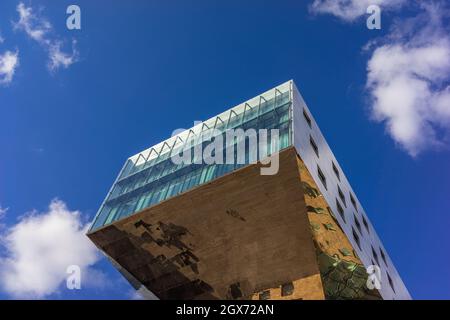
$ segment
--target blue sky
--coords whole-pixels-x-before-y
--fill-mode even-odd
[[[450,275],[448,271],[450,190],[450,156],[448,134],[450,128],[448,30],[448,10],[434,0],[431,7],[420,6],[414,1],[396,0],[393,6],[381,0],[375,0],[382,8],[382,30],[367,30],[365,13],[357,6],[344,8],[326,6],[332,1],[190,1],[75,1],[81,8],[81,30],[67,30],[65,9],[74,1],[23,1],[22,8],[34,18],[20,21],[20,0],[0,1],[0,185],[1,231],[3,240],[0,249],[0,275],[21,279],[24,261],[33,254],[20,251],[24,228],[36,226],[46,235],[45,215],[63,220],[65,213],[78,218],[68,221],[82,226],[92,219],[126,158],[168,137],[174,129],[190,127],[194,120],[204,120],[289,79],[294,79],[370,218],[413,298],[450,299]],[[51,298],[133,298],[132,289],[104,258],[92,257],[82,261],[91,280],[80,290],[66,290],[59,272],[48,283],[26,284],[15,283],[1,285],[0,298],[30,297]],[[68,224],[76,242],[82,234],[73,224]],[[46,264],[38,259],[35,264],[42,269]]]

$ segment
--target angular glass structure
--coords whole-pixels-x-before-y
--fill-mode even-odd
[[[207,164],[201,159],[195,159],[195,148],[203,149],[221,134],[223,142],[228,129],[268,129],[279,129],[279,145],[271,145],[270,132],[267,141],[267,156],[292,145],[292,94],[290,82],[284,84],[245,102],[166,140],[128,159],[97,214],[90,231],[92,231],[177,195],[259,160],[260,152],[255,152],[256,158],[249,149],[248,135],[245,139],[245,161],[238,161],[237,146],[241,142],[237,138],[233,145],[224,144],[224,148],[214,152],[222,152],[225,159],[228,147],[234,149],[234,164]],[[190,163],[177,164],[172,160],[172,156],[188,151],[190,149],[191,159]]]
[[[114,263],[130,282],[140,284],[161,298],[229,298],[229,293],[240,291],[246,297],[254,296],[265,297],[269,290],[277,299],[282,297],[279,286],[257,293],[269,283],[289,284],[296,293],[290,297],[331,298],[361,298],[367,277],[366,268],[379,269],[378,275],[381,285],[377,296],[387,299],[410,299],[409,293],[355,193],[310,111],[293,81],[289,81],[191,128],[131,157],[127,160],[96,215],[88,236]],[[264,177],[259,171],[260,165],[255,163],[275,153],[279,155],[279,172]],[[208,156],[226,160],[225,162],[206,161],[204,151],[217,140],[221,141]],[[241,129],[242,135],[235,134],[229,139],[230,129]],[[305,274],[316,274],[314,285]],[[187,155],[182,162],[174,161],[180,154]],[[319,269],[306,271],[310,265],[317,265]],[[307,260],[304,253],[309,250],[311,254]],[[263,264],[271,268],[257,268]],[[271,259],[281,255],[284,259]],[[315,291],[318,296],[308,296]],[[263,129],[267,135],[260,135]]]

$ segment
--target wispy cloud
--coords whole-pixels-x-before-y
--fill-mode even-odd
[[[42,213],[34,212],[21,217],[18,223],[2,232],[1,244],[5,249],[0,252],[6,252],[0,258],[0,288],[13,297],[26,298],[43,298],[56,292],[66,278],[66,270],[69,265],[78,265],[82,271],[82,287],[88,285],[87,281],[100,279],[98,271],[91,267],[100,257],[95,247],[85,235],[89,225],[82,223],[81,213],[77,211],[72,211],[68,209],[65,203],[59,200],[55,200],[50,203],[48,210]]]
[[[0,44],[2,44],[5,40],[3,36],[2,37],[1,29],[0,32]]]
[[[2,219],[8,210],[8,208],[3,208],[0,204],[0,219]]]
[[[10,208],[5,208],[0,205],[0,232],[5,226],[2,221],[6,214],[9,209]]]
[[[23,3],[19,3],[16,9],[19,15],[19,20],[13,24],[16,30],[20,30],[24,32],[32,39],[39,43],[48,53],[49,58],[48,67],[51,71],[54,71],[61,67],[67,68],[78,60],[78,52],[76,48],[76,41],[72,42],[72,52],[64,52],[62,49],[63,42],[54,36],[53,28],[50,22],[45,18],[34,12],[32,7],[26,7]]]
[[[311,12],[317,14],[326,14],[333,15],[347,22],[351,22],[366,14],[367,8],[371,5],[378,5],[384,10],[389,10],[398,8],[407,2],[406,0],[314,0],[310,7],[309,6]]]
[[[41,42],[47,42],[46,37],[48,33],[52,30],[52,26],[48,20],[42,17],[38,17],[37,15],[33,13],[33,9],[30,7],[26,7],[23,3],[19,3],[16,9],[19,14],[19,20],[14,24],[14,28],[22,30],[29,36],[34,40]]]
[[[397,18],[388,35],[380,39],[369,41],[362,50],[371,55],[367,65],[367,80],[366,87],[370,96],[370,108],[372,119],[386,124],[386,130],[396,143],[413,156],[429,148],[443,146],[450,136],[450,32],[448,24],[449,10],[440,0],[426,2],[399,0],[313,0],[309,10],[313,13],[333,15],[346,22],[352,22],[365,15],[368,7],[374,4],[380,6],[382,10],[394,11],[403,7],[412,8],[420,13],[413,18]]]
[[[19,52],[17,51],[13,52],[11,51],[7,51],[2,54],[0,54],[0,85],[6,85],[10,83],[13,79],[13,77],[15,73],[15,71],[19,64]]]
[[[431,2],[420,6],[423,12],[416,17],[398,21],[392,29],[390,35],[371,47],[376,47],[372,54],[367,66],[368,75],[367,86],[372,99],[370,108],[374,119],[385,123],[387,131],[392,138],[413,157],[431,147],[442,145],[450,130],[450,29],[443,23],[443,19],[449,16],[449,10],[440,3]]]
[[[49,45],[49,56],[50,60],[49,63],[49,67],[52,71],[61,67],[67,68],[78,60],[78,52],[76,48],[76,41],[72,41],[72,53],[70,54],[63,52],[61,48],[62,43],[59,41],[55,41]]]

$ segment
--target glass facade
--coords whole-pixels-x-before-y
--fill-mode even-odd
[[[220,148],[215,149],[213,156],[222,151],[224,160],[229,149],[234,150],[234,160],[232,165],[229,160],[222,164],[207,164],[201,159],[196,159],[196,148],[203,149],[221,135],[224,142],[228,129],[268,129],[267,150],[267,156],[292,145],[292,92],[291,81],[282,85],[197,125],[174,136],[167,140],[128,159],[98,212],[90,231],[92,231],[177,195],[208,182],[260,159],[260,152],[249,152],[248,136],[235,138],[230,145],[228,141]],[[191,148],[191,162],[178,164],[172,160],[172,156],[180,154]],[[238,161],[237,144],[245,142],[245,161]],[[279,129],[279,144],[271,143],[270,129]],[[260,148],[260,138],[258,135],[258,148]]]

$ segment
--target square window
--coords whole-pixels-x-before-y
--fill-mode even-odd
[[[310,136],[310,144],[312,148],[313,148],[315,153],[316,153],[317,157],[319,157],[319,150],[317,145],[311,135]]]
[[[378,266],[380,265],[378,256],[376,252],[373,247],[371,247],[372,253],[373,256]]]
[[[319,231],[320,229],[320,225],[316,223],[312,222],[310,224],[312,230],[315,231]]]
[[[332,162],[332,168],[335,174],[339,181],[340,181],[340,174],[338,169],[333,161]]]
[[[318,175],[323,185],[324,185],[325,189],[327,189],[327,185],[326,178],[319,166],[317,166],[318,171]]]
[[[344,222],[346,222],[344,211],[344,210],[339,202],[337,198],[336,199],[336,203],[337,209],[340,215]]]
[[[351,253],[351,251],[344,247],[344,248],[339,249],[339,250],[344,257],[353,255]]]
[[[358,211],[357,205],[355,200],[351,192],[350,195],[350,199],[352,204],[357,211]]]
[[[393,281],[388,273],[387,272],[387,276],[389,284],[394,293],[395,293],[395,289],[394,286]]]
[[[356,216],[356,214],[354,214],[354,222],[360,234],[362,234],[361,227],[360,223]]]
[[[259,300],[266,300],[270,299],[270,292],[271,291],[267,290],[262,292],[259,294]]]
[[[386,256],[383,250],[380,248],[380,250],[379,248],[382,259],[384,262],[386,266],[388,266]]]
[[[309,205],[305,208],[307,208],[307,212],[309,212],[319,214],[324,214],[325,212],[325,211],[323,208],[319,207],[314,207]]]
[[[312,128],[312,123],[311,119],[308,114],[306,110],[304,108],[303,111],[303,115],[310,128]]]
[[[231,297],[234,299],[237,299],[242,297],[242,293],[240,285],[240,283],[239,282],[231,284],[229,289]]]
[[[364,225],[368,233],[370,233],[370,229],[367,221],[364,216],[362,216],[363,222]]]
[[[327,208],[328,213],[334,218],[335,218],[335,216],[333,212],[329,206]]]
[[[360,240],[358,235],[352,226],[352,234],[353,238],[357,244],[358,247],[361,252],[361,247]]]
[[[294,290],[294,286],[292,282],[284,284],[281,287],[281,296],[288,296],[293,294]]]
[[[345,207],[346,207],[346,200],[344,195],[342,191],[339,186],[338,184],[337,189],[338,187],[338,192],[339,196]]]

